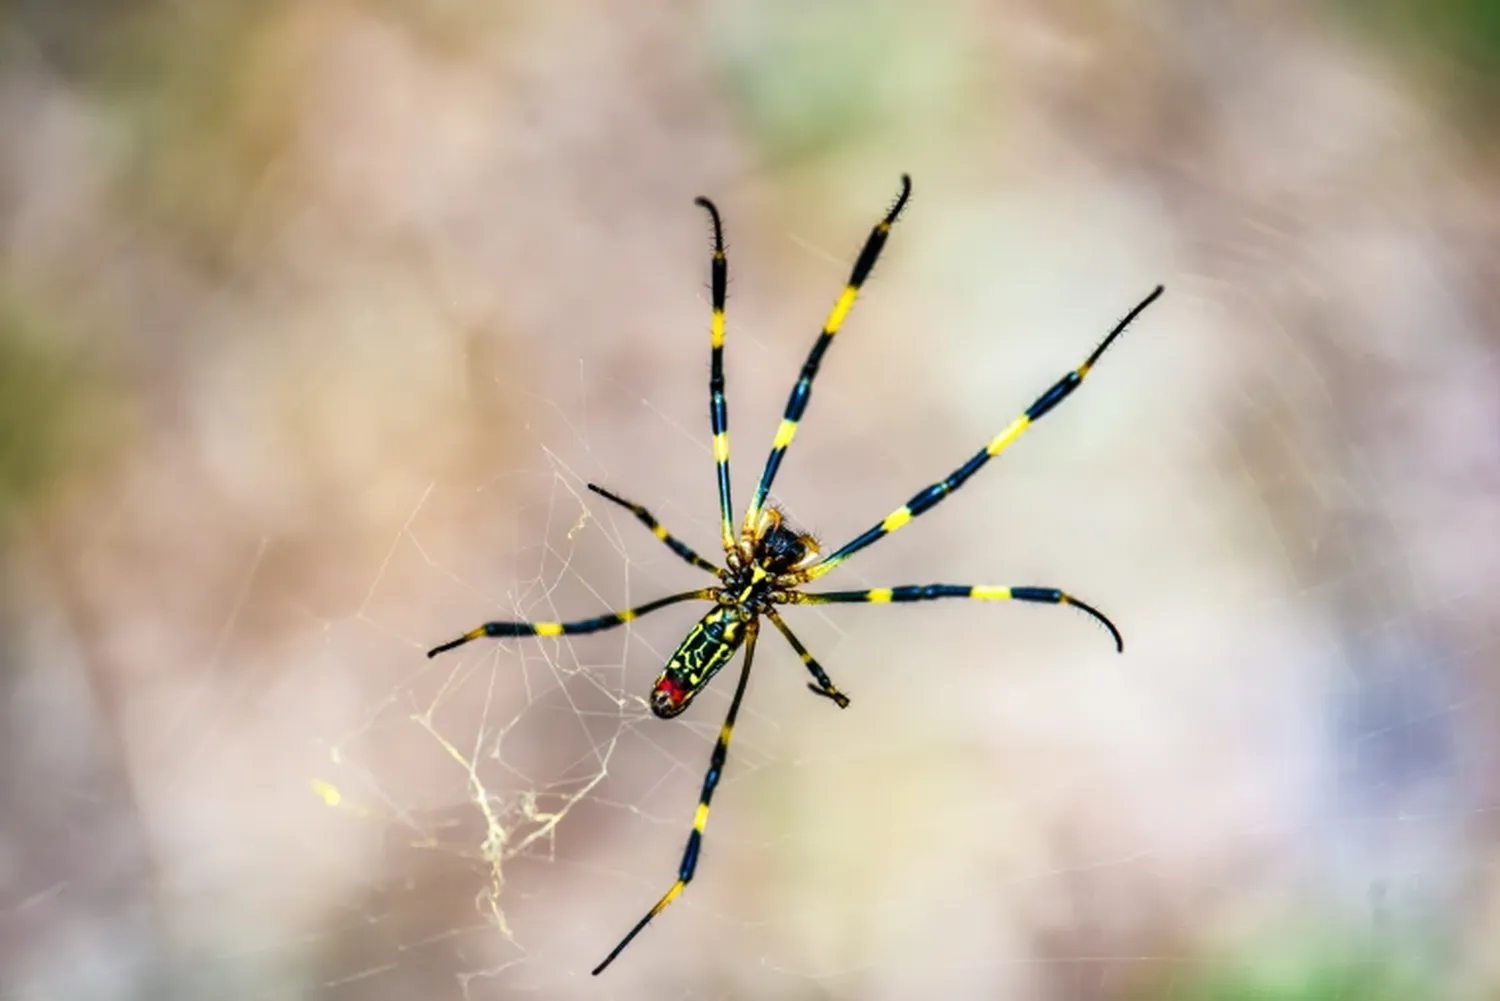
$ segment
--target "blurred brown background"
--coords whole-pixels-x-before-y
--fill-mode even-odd
[[[1351,2],[585,3],[360,0],[202,3],[0,4],[0,654],[0,998],[1393,998],[1500,997],[1496,585],[1500,580],[1500,175],[1494,129],[1500,19],[1488,2]],[[1076,395],[938,511],[847,564],[828,586],[953,582],[1063,586],[1105,610],[1125,631],[1126,656],[1068,609],[961,603],[788,612],[852,704],[845,713],[806,693],[802,665],[775,634],[762,650],[694,885],[597,981],[586,973],[670,883],[733,679],[720,681],[677,723],[650,718],[642,696],[696,613],[681,607],[591,638],[477,644],[430,662],[422,652],[490,617],[584,617],[701,580],[585,482],[635,498],[707,555],[719,536],[707,412],[708,235],[695,194],[717,199],[730,238],[729,411],[738,504],[746,502],[794,376],[864,236],[910,171],[915,197],[826,365],[775,492],[792,517],[835,547],[972,454],[1159,281],[1168,288]]]

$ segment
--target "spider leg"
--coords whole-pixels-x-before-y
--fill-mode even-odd
[[[714,574],[719,574],[719,568],[703,558],[689,546],[679,540],[664,528],[650,513],[647,509],[592,483],[588,483],[588,489],[619,505],[628,509],[660,540],[682,559],[694,566]]]
[[[1091,616],[1108,630],[1119,652],[1123,652],[1123,639],[1118,629],[1105,615],[1090,605],[1061,590],[1041,587],[1009,587],[932,584],[833,592],[789,592],[784,595],[784,604],[880,603],[925,601],[946,598],[965,598],[979,600],[1011,600],[1050,604],[1071,605]]]
[[[842,709],[847,708],[850,702],[849,698],[835,687],[825,671],[804,645],[795,636],[774,608],[767,608],[764,614],[768,617],[798,654],[817,683],[808,683],[808,688],[815,693],[830,699]]]
[[[723,543],[726,553],[736,549],[731,516],[731,490],[729,468],[729,447],[723,364],[723,348],[725,329],[725,304],[727,285],[727,265],[721,220],[716,206],[706,197],[699,197],[694,202],[709,213],[712,223],[714,246],[711,267],[711,292],[712,296],[710,406],[713,447],[717,476]]]
[[[852,555],[900,528],[938,503],[961,486],[993,457],[1005,449],[1029,427],[1057,406],[1080,385],[1102,355],[1133,320],[1165,291],[1159,285],[1121,320],[1082,365],[1066,374],[1038,398],[1004,430],[997,435],[980,451],[946,478],[927,487],[912,497],[906,504],[892,512],[885,519],[802,573],[805,580],[815,579],[830,571]]]
[[[837,300],[803,366],[799,378],[790,395],[761,478],[743,522],[742,535],[747,538],[752,536],[785,452],[792,440],[810,397],[810,391],[824,354],[838,332],[852,307],[861,287],[871,272],[888,238],[892,226],[905,206],[911,193],[911,178],[903,173],[899,197],[882,220],[874,227],[852,269],[848,282]]]
[[[565,622],[496,621],[486,623],[453,640],[433,648],[426,654],[430,658],[479,638],[490,637],[558,636],[588,633],[613,628],[672,604],[693,600],[715,600],[718,592],[716,588],[704,588],[676,594],[638,606],[587,619]]]
[[[626,947],[651,921],[677,898],[694,876],[713,794],[723,771],[736,718],[747,688],[758,635],[758,621],[752,619],[747,627],[745,658],[735,693],[711,756],[703,784],[693,825],[684,850],[677,879],[672,886],[592,972],[596,976],[603,972]]]

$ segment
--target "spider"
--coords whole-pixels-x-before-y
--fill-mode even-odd
[[[799,589],[937,505],[1075,391],[1120,333],[1164,291],[1159,285],[1122,319],[1080,366],[1064,375],[970,459],[943,479],[924,488],[874,526],[822,559],[817,540],[790,527],[781,509],[767,504],[768,494],[806,408],[820,364],[851,309],[911,194],[911,179],[903,173],[898,198],[870,234],[792,389],[762,475],[737,533],[732,520],[723,354],[727,265],[720,213],[709,199],[701,197],[694,202],[708,213],[712,228],[710,413],[725,566],[715,566],[664,528],[646,508],[591,483],[589,490],[628,510],[681,559],[718,577],[718,586],[685,591],[628,609],[568,622],[491,621],[429,651],[429,658],[482,637],[564,636],[612,629],[667,606],[694,600],[714,602],[714,607],[695,624],[654,682],[649,699],[650,711],[664,720],[680,715],[743,645],[745,653],[736,688],[712,753],[675,882],[591,973],[601,974],[652,920],[670,905],[694,877],[712,797],[724,770],[733,729],[747,686],[763,616],[783,635],[813,678],[807,687],[845,709],[850,702],[778,613],[776,605],[914,602],[950,598],[1023,601],[1076,607],[1105,626],[1120,653],[1124,643],[1116,626],[1094,607],[1055,587],[930,584],[843,591],[806,592]]]

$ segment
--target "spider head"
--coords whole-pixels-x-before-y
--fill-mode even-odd
[[[762,517],[757,547],[760,565],[770,574],[786,573],[798,568],[819,554],[820,548],[815,538],[810,534],[796,532],[785,524],[784,514],[776,508],[767,508]]]

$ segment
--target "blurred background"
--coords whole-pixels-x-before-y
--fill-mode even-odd
[[[1500,997],[1500,772],[1494,722],[1500,707],[1500,147],[1496,141],[1500,18],[1484,0],[1349,2],[658,2],[29,3],[0,3],[0,735],[0,999],[583,998],[1475,999]],[[940,509],[840,568],[830,588],[937,582],[1062,586],[1109,613],[1127,638],[1123,658],[1089,620],[1064,608],[966,603],[791,610],[786,617],[854,702],[844,713],[807,693],[802,665],[774,632],[765,637],[693,886],[596,981],[587,973],[671,882],[733,679],[728,673],[677,722],[651,718],[642,697],[699,610],[685,605],[594,637],[474,644],[429,662],[423,652],[489,618],[580,618],[706,582],[585,483],[640,501],[703,554],[717,556],[718,521],[707,415],[709,233],[696,194],[718,201],[730,241],[727,370],[737,505],[747,501],[798,366],[904,170],[916,193],[824,369],[774,493],[793,521],[836,547],[974,453],[1158,282],[1168,287],[1074,396]]]

